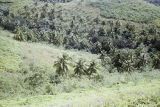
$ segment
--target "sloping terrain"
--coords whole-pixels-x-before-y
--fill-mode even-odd
[[[20,41],[25,41],[40,42],[44,41],[58,46],[62,46],[68,49],[75,49],[88,51],[95,54],[101,53],[101,51],[109,51],[111,47],[117,48],[132,48],[130,49],[136,48],[142,43],[147,41],[149,44],[154,45],[151,43],[152,37],[146,37],[136,36],[142,34],[145,32],[150,34],[150,29],[155,29],[156,31],[154,35],[159,35],[158,31],[159,21],[159,7],[157,7],[144,1],[129,1],[122,0],[120,3],[116,0],[112,1],[113,2],[107,1],[81,1],[75,0],[68,3],[57,3],[55,4],[43,2],[33,2],[32,4],[30,0],[26,3],[24,2],[22,6],[20,1],[15,1],[11,4],[9,9],[11,10],[9,15],[1,18],[1,26],[8,30],[12,31],[16,34],[14,38]],[[107,12],[108,17],[102,17],[103,12]],[[111,17],[110,12],[118,16],[115,17]],[[111,42],[110,47],[106,47],[109,43],[107,42]],[[124,45],[117,42],[123,42],[125,41]],[[20,10],[16,10],[16,6],[18,6]],[[129,41],[128,37],[132,38]],[[118,46],[118,44],[122,45],[124,46]],[[105,7],[107,9],[101,9]],[[142,21],[144,23],[138,23]],[[128,31],[132,29],[134,31]],[[147,20],[144,18],[148,18]]]
[[[75,90],[74,92],[68,93],[63,93],[56,95],[51,95],[47,96],[47,95],[22,98],[16,98],[8,100],[1,100],[0,103],[1,107],[51,107],[101,107],[115,107],[113,106],[120,107],[126,107],[130,106],[137,107],[159,107],[160,103],[160,88],[159,73],[155,72],[153,73],[148,73],[132,75],[131,77],[132,79],[131,81],[125,84],[120,84],[114,85],[110,87],[98,87],[93,90],[92,89],[88,90]],[[136,79],[136,76],[140,76],[142,78],[138,80],[133,80]],[[153,74],[157,74],[156,77],[154,76],[155,80],[151,75]],[[111,79],[112,77],[111,75],[107,77]],[[126,77],[130,77],[128,76],[126,75]]]
[[[69,2],[71,0],[57,0],[53,3],[54,0],[7,0],[12,3],[4,3],[6,0],[0,0],[3,6],[1,7],[0,16],[0,45],[0,107],[159,107],[160,105],[160,22],[160,7],[143,0],[73,0]]]
[[[55,75],[55,69],[54,64],[56,60],[64,54],[66,54],[70,57],[72,57],[69,69],[70,69],[69,74],[73,74],[73,66],[78,60],[82,59],[86,61],[86,63],[89,63],[94,60],[95,61],[99,62],[98,57],[97,55],[93,55],[89,53],[81,51],[71,50],[64,50],[64,49],[59,47],[59,48],[52,45],[49,45],[41,43],[36,43],[20,42],[13,40],[13,36],[15,35],[7,31],[1,30],[0,31],[0,78],[1,76],[0,83],[0,99],[8,98],[8,97],[20,95],[31,95],[35,92],[35,93],[41,93],[43,91],[40,90],[36,92],[35,91],[35,86],[33,90],[29,88],[27,88],[27,83],[26,79],[32,80],[29,77],[34,75],[34,73],[42,73],[44,77],[40,77],[37,81],[45,79],[46,83],[45,81],[43,85],[42,86],[45,86],[44,84],[50,84],[50,76]],[[37,87],[38,90],[41,86],[41,85],[41,81],[40,83]],[[60,90],[56,89],[58,90],[53,93],[57,92],[62,91],[64,90]],[[29,92],[31,90],[34,92]],[[15,85],[15,81],[17,81],[16,83]],[[59,88],[61,87],[60,85]]]
[[[2,70],[12,71],[10,72],[14,71],[13,72],[19,69],[19,66],[22,61],[21,60],[20,54],[21,50],[19,45],[14,42],[10,42],[12,41],[8,39],[7,36],[13,35],[10,33],[6,33],[6,31],[4,31],[0,30],[0,72],[4,71]],[[3,37],[4,36],[6,37]]]
[[[147,23],[159,18],[160,18],[160,7],[155,6],[146,2],[143,0],[112,0],[103,0],[97,1],[95,0],[95,2],[91,2],[91,5],[100,9],[101,11],[101,16],[108,18],[120,19],[133,21],[140,22],[147,22]]]
[[[73,50],[64,50],[66,49],[56,47],[52,45],[43,44],[39,43],[35,43],[19,42],[13,39],[14,34],[11,33],[7,31],[0,30],[0,67],[0,71],[7,71],[14,72],[18,71],[21,66],[22,63],[28,64],[29,65],[31,63],[38,63],[48,66],[46,65],[50,65],[51,68],[58,57],[62,56],[62,54],[67,54],[70,56],[72,56],[72,59],[76,62],[77,60],[82,58],[86,60],[87,61],[97,60],[98,56],[86,52]]]

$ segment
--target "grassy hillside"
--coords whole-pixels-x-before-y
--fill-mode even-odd
[[[50,77],[55,75],[55,67],[53,66],[55,61],[64,54],[66,54],[70,56],[72,56],[72,61],[70,62],[71,64],[69,68],[69,74],[73,75],[73,66],[78,60],[83,59],[88,63],[93,60],[99,62],[98,57],[97,55],[93,55],[89,53],[85,52],[81,52],[74,50],[65,50],[62,48],[58,48],[51,45],[50,46],[46,44],[36,43],[20,42],[13,40],[13,34],[7,31],[0,30],[0,78],[1,76],[0,83],[0,99],[5,98],[7,98],[13,96],[19,96],[36,94],[41,93],[46,93],[46,84],[47,86],[50,84],[52,88],[52,86],[50,83]],[[44,79],[44,81],[43,85],[41,83],[37,86],[36,87],[37,91],[30,89],[27,82],[25,82],[27,78],[28,78],[30,82],[30,77],[35,76],[33,75],[37,73],[43,74],[44,77],[41,77],[40,81]],[[61,85],[57,87],[62,88],[60,91],[58,88],[53,93],[62,92],[66,90],[63,90],[63,85]],[[40,86],[42,89],[40,90],[39,91]],[[55,81],[53,76],[53,81]],[[17,81],[16,83],[15,85],[15,81]],[[43,86],[43,88],[41,86],[41,85]],[[81,80],[80,83],[82,82]],[[41,91],[44,90],[43,92]]]
[[[0,100],[0,105],[3,107],[27,107],[25,106],[34,107],[62,107],[60,106],[69,107],[100,107],[114,107],[112,106],[121,107],[126,107],[130,106],[137,107],[159,107],[160,103],[160,82],[159,78],[160,76],[158,72],[148,72],[146,73],[134,73],[131,75],[117,74],[115,73],[112,75],[109,74],[107,77],[109,79],[108,82],[115,81],[115,78],[119,77],[120,80],[124,82],[121,83],[111,84],[110,85],[106,83],[106,85],[102,87],[103,86],[99,86],[95,87],[94,85],[94,89],[82,89],[74,90],[73,92],[69,93],[62,93],[55,95],[43,95],[39,96],[27,97],[23,98],[19,97],[12,99],[4,100]]]
[[[98,56],[85,52],[81,52],[73,50],[68,51],[61,48],[50,46],[46,44],[35,43],[21,42],[16,41],[12,39],[13,34],[6,31],[1,30],[1,34],[0,38],[1,48],[1,61],[8,61],[5,63],[1,63],[0,82],[0,107],[24,107],[28,106],[33,107],[58,107],[62,106],[77,107],[95,107],[99,106],[104,107],[109,107],[116,106],[120,107],[137,106],[143,106],[147,107],[154,106],[159,106],[160,82],[159,83],[160,74],[158,70],[156,71],[148,70],[147,72],[141,73],[136,72],[131,74],[125,73],[114,73],[110,74],[105,70],[101,72],[103,76],[103,81],[99,82],[94,80],[87,79],[86,77],[82,77],[82,79],[71,77],[61,78],[61,83],[57,84],[52,83],[48,82],[49,80],[48,76],[54,74],[55,70],[52,64],[56,61],[57,57],[62,55],[62,53],[66,53],[70,56],[72,56],[72,64],[81,58],[85,59],[88,63],[92,60],[98,61]],[[39,73],[44,75],[40,79],[36,80],[37,85],[33,87],[30,83],[34,74]],[[73,69],[71,65],[70,73]],[[38,82],[42,80],[42,83]],[[33,78],[33,82],[35,81]]]
[[[0,65],[1,71],[18,71],[20,67],[20,64],[24,63],[28,64],[33,63],[39,63],[45,65],[49,65],[52,67],[54,62],[57,58],[61,56],[65,53],[72,57],[74,61],[75,62],[82,58],[88,61],[96,60],[98,57],[97,55],[93,55],[89,53],[81,51],[81,52],[74,50],[66,50],[62,48],[64,47],[59,48],[52,45],[43,44],[39,43],[34,43],[20,42],[13,40],[12,39],[14,34],[11,33],[7,31],[0,30],[0,58],[1,60]]]
[[[112,0],[96,0],[92,2],[92,0],[91,1],[91,5],[100,9],[101,13],[101,16],[108,18],[120,19],[133,21],[140,22],[149,22],[154,20],[158,18],[160,18],[160,7],[158,7],[143,0]]]
[[[20,63],[22,62],[20,55],[21,50],[19,44],[17,44],[14,40],[13,42],[6,37],[11,35],[12,34],[8,32],[7,34],[6,31],[2,31],[1,29],[0,34],[1,34],[0,37],[0,72],[5,71],[15,72],[15,71],[19,70]]]
[[[36,2],[32,0],[7,0],[14,2],[10,4],[4,4],[4,6],[8,7],[9,11],[5,8],[2,16],[0,16],[0,25],[4,29],[0,28],[0,107],[153,107],[160,107],[160,22],[160,7],[154,5],[142,0],[74,0],[71,2],[66,3]]]

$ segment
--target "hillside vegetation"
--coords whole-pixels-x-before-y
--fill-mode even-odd
[[[70,56],[72,56],[72,60],[70,63],[69,71],[70,76],[74,74],[73,70],[74,64],[79,61],[78,60],[82,59],[87,62],[85,63],[89,63],[93,60],[97,62],[99,62],[98,57],[97,55],[93,55],[89,53],[85,52],[81,52],[74,50],[66,50],[44,44],[35,43],[19,42],[12,40],[13,34],[6,31],[0,30],[1,35],[0,36],[0,67],[0,77],[1,75],[0,84],[0,99],[9,98],[7,97],[16,96],[30,95],[36,95],[42,93],[46,94],[52,92],[50,93],[55,94],[60,92],[67,91],[62,87],[71,88],[66,90],[71,91],[72,91],[72,87],[73,86],[69,87],[63,86],[63,83],[55,89],[57,87],[53,87],[52,84],[56,84],[56,81],[62,82],[67,82],[69,77],[64,78],[58,77],[60,78],[54,77],[56,76],[56,72],[55,71],[56,67],[53,66],[56,60],[64,54],[66,54]],[[70,82],[74,80],[74,77],[73,80],[71,78]],[[77,88],[80,87],[77,83]],[[47,86],[49,89],[49,91],[47,91]],[[41,77],[36,77],[36,75],[40,76]],[[57,88],[62,88],[61,90]],[[67,85],[71,85],[73,84],[69,84]],[[81,80],[80,83],[82,82]],[[43,92],[41,91],[44,90]]]
[[[160,7],[144,0],[61,0],[7,0],[0,0],[0,83],[0,107],[68,107],[138,107],[160,107],[160,22]]]
[[[89,53],[85,52],[81,52],[73,50],[66,50],[44,44],[35,43],[19,42],[12,40],[13,34],[6,31],[1,30],[0,42],[1,44],[1,49],[4,53],[0,53],[1,61],[7,60],[7,63],[1,63],[1,70],[0,75],[1,77],[0,82],[1,86],[0,99],[1,97],[0,104],[3,107],[23,107],[27,106],[34,107],[50,107],[54,106],[58,107],[63,106],[72,106],[76,107],[78,106],[82,107],[99,106],[107,106],[112,107],[113,105],[118,106],[144,106],[148,107],[152,105],[159,106],[159,95],[160,85],[159,80],[160,76],[159,71],[148,70],[147,72],[141,73],[136,72],[131,74],[125,73],[122,74],[118,73],[109,73],[105,70],[100,72],[99,73],[104,76],[102,80],[95,81],[96,79],[91,80],[84,77],[79,78],[75,77],[65,77],[57,79],[54,77],[55,73],[55,68],[52,66],[57,59],[57,57],[62,55],[62,53],[66,53],[70,56],[72,56],[72,60],[69,73],[73,74],[72,69],[72,64],[82,58],[86,60],[88,64],[92,60],[96,60],[98,63],[97,55],[93,55]],[[34,75],[38,75],[41,77],[34,77]],[[16,61],[18,62],[12,62],[12,60]],[[11,63],[12,66],[7,65]],[[13,45],[7,45],[11,43]],[[18,56],[18,60],[13,58],[17,58]],[[120,99],[123,98],[123,101]],[[5,53],[6,57],[4,55]]]
[[[102,17],[118,19],[127,20],[138,22],[151,22],[156,19],[160,18],[160,7],[155,6],[146,2],[143,0],[112,0],[98,0],[94,2],[91,2],[91,5],[100,9]]]
[[[115,107],[113,106],[120,107],[129,107],[127,106],[140,107],[158,107],[160,104],[159,105],[160,100],[159,95],[160,84],[158,79],[158,81],[152,80],[152,82],[151,83],[147,82],[141,82],[135,85],[131,85],[135,83],[130,83],[126,85],[120,84],[111,88],[97,88],[93,90],[77,90],[71,93],[65,93],[53,96],[46,96],[48,95],[30,97],[24,98],[23,99],[19,98],[8,100],[4,100],[0,101],[0,104],[5,107],[24,107],[28,106],[33,107],[59,107],[63,106],[76,107],[102,107]]]

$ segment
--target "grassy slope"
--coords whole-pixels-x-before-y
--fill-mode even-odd
[[[134,75],[114,74],[109,74],[105,77],[107,80],[106,85],[100,88],[98,87],[94,89],[89,89],[85,90],[81,89],[76,90],[70,93],[63,93],[55,95],[50,96],[44,95],[31,97],[21,98],[16,98],[5,100],[0,100],[0,106],[5,107],[27,107],[25,106],[34,107],[58,107],[62,106],[66,107],[93,107],[102,106],[111,107],[114,105],[120,107],[126,107],[129,105],[134,107],[136,104],[140,106],[150,107],[152,106],[154,107],[159,106],[160,98],[159,99],[160,93],[160,72],[151,72],[149,73],[139,73]],[[53,64],[57,57],[63,53],[67,53],[72,56],[75,61],[80,58],[84,58],[89,60],[93,59],[97,59],[97,56],[84,52],[69,51],[50,46],[43,44],[34,43],[18,42],[10,38],[13,34],[5,31],[1,31],[0,41],[1,45],[0,49],[3,53],[3,55],[1,51],[0,57],[1,55],[1,61],[6,60],[7,63],[1,63],[1,66],[5,66],[7,70],[8,68],[15,70],[18,69],[18,64],[21,62],[28,64],[34,61],[36,64],[45,66],[51,68]],[[14,73],[11,73],[12,81],[14,81],[13,77]],[[9,66],[8,63],[15,65],[13,66]],[[8,80],[8,84],[12,83]],[[119,84],[118,81],[122,81]],[[17,61],[16,62],[11,61]],[[18,61],[17,59],[18,56]]]
[[[106,87],[97,87],[96,89],[92,90],[75,90],[74,92],[70,93],[62,93],[57,95],[43,96],[38,96],[22,98],[16,98],[9,100],[4,100],[0,101],[0,104],[4,107],[54,107],[102,107],[150,107],[159,107],[160,105],[160,86],[159,73],[155,72],[153,73],[158,75],[157,78],[151,78],[151,73],[144,73],[142,78],[141,79],[137,81],[138,80],[131,81],[126,84],[118,84],[108,88]],[[136,75],[132,75],[133,79],[135,76],[139,76],[143,74],[138,74]],[[148,77],[145,76],[149,75],[148,76]]]
[[[12,35],[8,32],[0,31],[0,71],[11,71],[9,72],[17,71],[19,68],[20,62],[21,64],[21,59],[19,54],[20,52],[20,48],[18,44],[15,43],[17,42],[13,42],[6,37],[7,36]],[[6,35],[5,36],[5,37],[2,36]]]
[[[74,50],[65,50],[62,48],[58,47],[50,46],[46,44],[22,42],[19,42],[15,40],[13,40],[13,34],[7,31],[0,30],[0,99],[9,98],[7,97],[16,96],[23,96],[22,93],[26,93],[27,92],[21,84],[24,84],[20,82],[23,82],[25,77],[20,72],[27,69],[33,64],[37,67],[41,69],[45,69],[48,74],[54,74],[55,70],[55,68],[53,66],[58,57],[62,56],[63,52],[64,54],[68,54],[71,58],[72,56],[72,64],[77,63],[75,62],[82,58],[83,59],[87,61],[85,62],[91,62],[89,61],[94,60],[99,61],[97,60],[98,56],[97,55],[93,55],[89,53],[85,52],[81,52]],[[69,69],[72,71],[73,71],[72,65]],[[73,73],[71,72],[70,72],[71,74]],[[57,92],[60,90],[56,91]]]
[[[151,21],[160,18],[160,7],[154,5],[146,2],[143,0],[95,0],[91,0],[91,5],[100,9],[101,11],[101,15],[107,18],[111,18],[120,19],[128,20],[140,22],[141,21]]]
[[[71,50],[69,51],[62,48],[55,47],[44,44],[36,43],[18,42],[19,41],[12,40],[11,36],[13,36],[13,34],[9,33],[10,32],[0,30],[0,71],[9,71],[14,72],[12,71],[17,71],[20,69],[20,65],[23,64],[28,65],[32,63],[34,63],[38,65],[39,66],[49,67],[52,70],[54,62],[58,57],[62,56],[63,53],[72,56],[73,62],[75,62],[82,58],[89,62],[90,61],[95,60],[99,57],[97,55],[93,55],[89,53],[85,52],[80,52],[75,50]]]
[[[139,106],[143,105],[147,107],[156,106],[159,104],[160,100],[159,96],[160,96],[160,72],[148,72],[146,73],[138,73],[134,75],[126,74],[128,75],[122,74],[109,74],[105,76],[105,81],[104,83],[108,85],[98,87],[93,90],[89,88],[85,90],[81,89],[76,90],[70,93],[63,93],[55,95],[49,96],[40,96],[20,98],[16,98],[5,100],[0,100],[0,106],[5,107],[24,107],[28,106],[33,107],[48,107],[63,106],[76,107],[107,106],[111,107],[114,105],[120,107],[125,107],[125,106],[138,104]],[[83,58],[89,61],[90,60],[94,59],[96,60],[98,56],[94,55],[84,52],[69,51],[54,47],[43,44],[35,43],[19,42],[12,39],[13,34],[6,31],[1,30],[0,42],[1,44],[0,52],[1,59],[0,61],[6,61],[6,63],[1,63],[0,67],[3,66],[6,68],[2,71],[9,69],[15,71],[19,69],[19,64],[22,63],[28,64],[33,62],[40,66],[47,67],[51,70],[53,64],[57,57],[61,55],[62,53],[66,53],[73,57],[73,61],[74,61],[80,58]],[[14,72],[5,78],[10,80],[7,80],[7,84],[11,84],[15,87],[20,87],[13,83],[10,81],[14,81]],[[8,65],[9,63],[15,65],[13,66]],[[12,88],[11,86],[7,88]],[[12,79],[8,78],[12,77]],[[20,90],[15,90],[18,91]]]
[[[133,78],[129,81],[126,80],[119,84],[112,86],[106,86],[99,88],[94,89],[96,90],[77,90],[71,93],[64,93],[56,95],[50,96],[39,96],[13,99],[3,100],[0,101],[0,107],[27,107],[25,106],[34,107],[52,107],[59,106],[70,107],[75,106],[82,107],[101,106],[105,105],[105,107],[111,106],[110,107],[116,106],[120,107],[127,107],[129,105],[134,107],[136,104],[140,104],[136,106],[154,107],[159,106],[160,98],[159,99],[160,93],[160,84],[159,79],[160,77],[158,72],[154,73],[144,74],[141,78],[140,74],[136,75],[133,82]],[[62,53],[66,53],[73,57],[74,61],[84,57],[87,61],[97,59],[98,55],[92,55],[88,53],[84,52],[69,51],[55,47],[46,45],[44,44],[34,43],[18,42],[9,38],[12,34],[8,32],[4,31],[0,31],[0,71],[6,71],[15,72],[19,70],[22,62],[27,65],[33,62],[40,66],[48,67],[49,71],[53,69],[53,64],[57,57],[57,56],[61,56]],[[119,75],[112,76],[114,75],[109,75],[105,78],[108,79],[108,84],[113,85],[112,81],[118,81]],[[20,0],[16,0],[19,1],[12,6],[13,11],[15,11],[22,6],[20,3]],[[86,10],[88,9],[80,6],[81,10]],[[127,17],[125,11],[124,10],[124,14],[125,18],[128,18],[128,14]],[[21,2],[24,5],[27,0],[24,0],[24,2]],[[150,74],[152,74],[158,77],[156,78]],[[135,78],[140,78],[137,82]],[[102,9],[101,13],[102,15],[104,11]],[[90,14],[95,13],[92,11],[88,11],[92,13]],[[147,74],[150,77],[146,77]],[[11,81],[15,81],[12,78]],[[10,76],[14,75],[14,73]],[[119,10],[115,11],[116,12]]]

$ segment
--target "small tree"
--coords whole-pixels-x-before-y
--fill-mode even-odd
[[[118,72],[121,72],[123,63],[121,53],[120,55],[120,51],[118,54],[116,52],[115,55],[113,55],[112,59],[111,57],[112,61],[113,66],[117,68]]]
[[[106,55],[105,51],[101,51],[101,53],[99,59],[101,59],[102,66],[105,66],[106,64],[105,57],[105,53]]]
[[[126,26],[126,28],[129,32],[134,33],[136,29],[134,28],[136,28],[134,24],[127,23]]]
[[[15,33],[14,38],[15,39],[19,41],[25,41],[26,40],[26,36],[24,32],[24,28],[20,27],[17,27],[15,31],[16,35]]]
[[[153,66],[153,68],[158,69],[160,69],[160,53],[158,53],[153,56],[153,62],[152,60]]]
[[[82,59],[81,60],[80,59],[76,65],[74,70],[75,74],[76,75],[80,76],[85,75],[85,70],[86,70],[85,66],[84,62],[85,63]]]
[[[110,26],[110,31],[112,32],[113,31],[114,23],[112,20],[110,21],[108,21],[108,22]]]
[[[97,64],[93,61],[92,61],[89,66],[86,72],[87,75],[90,76],[95,73],[97,73]]]
[[[66,74],[67,74],[68,70],[68,63],[69,65],[68,61],[70,60],[70,56],[69,58],[68,55],[62,54],[64,55],[60,58],[57,58],[59,59],[55,62],[54,66],[56,67],[56,74],[60,76],[61,75],[62,76]]]

